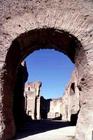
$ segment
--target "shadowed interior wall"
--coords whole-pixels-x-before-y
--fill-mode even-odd
[[[24,90],[25,82],[27,81],[28,75],[27,71],[26,64],[24,65],[20,64],[17,69],[16,82],[14,89],[13,98],[13,111],[14,117],[16,128],[22,127],[21,126],[24,122],[26,118],[25,103]]]

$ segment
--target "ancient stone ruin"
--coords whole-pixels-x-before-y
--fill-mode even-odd
[[[24,98],[25,96],[25,106],[26,114],[29,116],[31,116],[31,119],[40,119],[40,92],[41,82],[35,82],[33,83],[29,83],[25,85]]]
[[[62,98],[61,100],[59,99],[45,99],[42,95],[41,97],[40,92],[41,82],[35,81],[37,82],[27,83],[26,82],[24,94],[25,100],[25,106],[26,114],[31,117],[32,120],[37,119],[52,119],[60,116],[61,114],[62,102]]]
[[[9,1],[2,0],[0,3],[0,139],[3,140],[11,139],[14,137],[16,130],[16,126],[14,117],[13,108],[15,103],[13,98],[14,94],[14,91],[18,77],[18,69],[21,63],[28,55],[36,50],[43,49],[54,49],[63,53],[69,57],[71,61],[75,64],[75,70],[76,74],[77,82],[73,81],[67,88],[67,94],[70,89],[69,104],[71,100],[76,101],[76,104],[75,107],[73,103],[71,103],[70,107],[67,103],[67,96],[64,96],[63,103],[64,101],[66,105],[64,105],[65,110],[69,114],[63,118],[65,119],[70,117],[70,110],[74,114],[78,113],[78,118],[76,126],[76,132],[75,139],[78,140],[85,140],[85,139],[89,140],[89,137],[92,137],[93,129],[93,1],[91,0],[41,0],[7,0]],[[77,92],[77,96],[75,96],[74,92]],[[80,98],[77,101],[75,99]],[[15,100],[15,101],[17,105],[17,101]]]
[[[72,74],[71,80],[69,82],[64,92],[64,96],[56,99],[46,99],[42,96],[40,94],[40,89],[42,85],[40,81],[30,83],[26,83],[25,88],[24,94],[25,98],[25,106],[26,114],[32,118],[30,119],[55,119],[55,120],[59,119],[66,122],[67,120],[75,125],[76,125],[77,120],[79,111],[80,110],[79,97],[79,88],[77,84],[77,71],[75,70]]]

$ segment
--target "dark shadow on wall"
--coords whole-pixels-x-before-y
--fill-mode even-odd
[[[40,102],[40,113],[41,119],[47,119],[48,117],[48,113],[50,109],[50,105],[51,99],[46,99],[42,96],[41,95]]]
[[[13,111],[14,117],[16,128],[17,129],[19,129],[23,124],[27,118],[29,118],[26,114],[25,109],[25,105],[24,90],[25,82],[27,81],[28,75],[26,64],[25,63],[23,64],[21,66],[21,63],[18,67],[17,70],[16,78],[17,76],[16,81],[16,82],[13,95]]]
[[[54,118],[51,120],[62,120],[62,114],[57,113],[59,114]]]
[[[62,114],[58,113],[60,112],[55,112],[55,115],[53,119],[53,117],[51,118],[48,117],[48,114],[50,110],[50,101],[51,103],[52,99],[46,99],[42,96],[41,95],[40,102],[40,112],[41,120],[45,119],[52,120],[62,120]]]
[[[48,118],[48,114],[50,110],[50,101],[51,103],[52,99],[46,99],[42,96],[41,95],[40,102],[40,111],[41,119],[44,120],[42,119],[55,120],[62,120],[62,114],[58,113],[60,112],[55,112],[55,117],[53,118]],[[76,125],[78,117],[79,111],[75,114],[73,114],[72,113],[71,118],[70,124],[72,125]],[[75,88],[75,83],[72,83],[72,87],[70,87],[74,90],[73,91],[71,95],[72,95],[76,94],[74,93],[75,91],[74,86]],[[66,114],[68,118],[68,106],[66,106]]]
[[[73,126],[77,124],[78,117],[79,111],[75,114],[72,114],[71,116],[71,120],[70,124]]]

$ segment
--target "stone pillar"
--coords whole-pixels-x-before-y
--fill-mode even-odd
[[[40,88],[42,84],[42,83],[38,81],[38,82],[35,83],[35,89],[36,101],[36,119],[40,119],[41,118],[40,113]]]
[[[13,138],[15,134],[15,126],[13,117],[12,106],[12,90],[13,92],[12,88],[13,84],[11,78],[11,77],[7,72],[5,68],[5,66],[4,68],[2,63],[2,66],[0,62],[0,140],[5,140]]]
[[[35,99],[36,101],[35,96],[35,94],[33,94],[30,101],[29,100],[29,104],[30,106],[32,111],[31,116],[32,114],[32,119],[34,120],[36,116],[36,108],[35,104],[36,106]]]
[[[27,110],[26,110],[29,117],[30,115],[33,120],[35,119],[36,110],[35,103],[36,105],[35,101],[35,97],[36,99],[35,94],[27,93]]]
[[[37,105],[36,109],[37,107],[37,114],[36,118],[39,119],[41,118],[40,113],[40,96],[38,96],[37,99],[37,104],[35,105]]]

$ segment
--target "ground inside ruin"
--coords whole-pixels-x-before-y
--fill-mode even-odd
[[[76,127],[74,126],[70,126],[72,125],[68,122],[63,122],[59,120],[32,120],[34,121],[26,122],[23,127],[19,130],[18,131],[16,135],[16,138],[13,140],[41,140],[45,139],[43,140],[49,140],[47,139],[52,140],[74,140],[75,135],[75,131]]]

